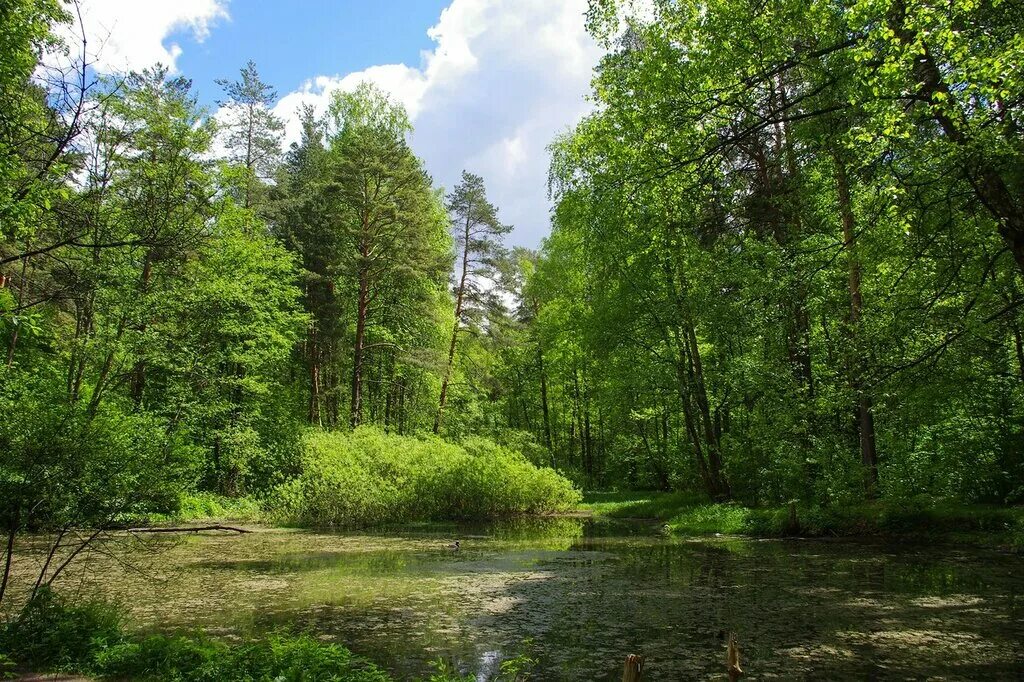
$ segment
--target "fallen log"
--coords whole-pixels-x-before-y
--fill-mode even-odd
[[[242,534],[251,533],[252,531],[245,529],[231,526],[219,525],[208,525],[206,526],[178,527],[155,527],[133,528],[125,529],[130,533],[177,533],[190,532],[213,531],[225,531],[236,532]]]

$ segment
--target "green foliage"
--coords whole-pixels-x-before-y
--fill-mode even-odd
[[[181,494],[178,507],[172,518],[176,520],[212,520],[259,521],[262,517],[262,509],[258,501],[250,497],[228,497],[209,492],[198,492]]]
[[[227,120],[220,131],[237,175],[237,182],[232,184],[240,198],[240,203],[247,208],[259,203],[267,188],[261,181],[274,176],[281,152],[281,143],[285,123],[270,111],[278,97],[276,91],[261,80],[254,62],[250,60],[240,71],[240,80],[232,82],[225,79],[216,79],[225,92],[226,100],[218,103],[223,107]]]
[[[201,246],[185,266],[165,302],[166,320],[152,331],[161,344],[150,357],[169,380],[162,390],[174,396],[174,413],[193,438],[209,452],[202,478],[207,488],[230,494],[267,490],[296,469],[298,426],[285,405],[280,405],[280,375],[308,318],[301,311],[293,256],[262,231],[264,225],[250,212],[227,199],[221,206],[213,239]]]
[[[238,644],[231,644],[209,639],[182,637],[154,636],[109,647],[96,655],[95,670],[105,677],[116,679],[163,680],[178,682],[228,682],[269,681],[296,682],[319,680],[334,682],[386,682],[391,679],[385,672],[341,646],[322,642],[310,636],[273,635],[265,639]]]
[[[148,414],[134,414],[113,403],[92,414],[84,403],[66,404],[62,380],[50,373],[28,374],[16,368],[0,372],[0,447],[6,453],[0,464],[0,510],[4,524],[39,529],[71,527],[105,527],[120,519],[140,517],[151,512],[173,509],[178,494],[189,483],[188,451],[167,434],[164,422]]]
[[[1022,51],[1020,13],[1005,3],[954,2],[940,8],[927,1],[834,3],[781,0],[753,5],[741,0],[639,3],[628,0],[590,1],[587,27],[607,48],[593,81],[594,112],[552,146],[553,230],[520,291],[532,310],[519,312],[531,344],[496,369],[502,386],[516,388],[498,397],[511,425],[550,445],[557,464],[591,486],[698,490],[717,500],[737,499],[748,505],[775,505],[793,497],[835,507],[878,496],[895,503],[922,494],[968,502],[1010,502],[1024,477],[1024,349],[1020,280],[1024,262],[1024,213],[1021,209],[1021,75],[1012,69]]]
[[[705,496],[693,493],[641,493],[630,491],[628,492],[589,492],[585,494],[580,508],[596,515],[617,518],[650,519],[666,520],[677,513],[679,509],[704,504],[708,501]]]
[[[714,504],[698,496],[678,493],[636,492],[588,493],[581,507],[599,518],[648,518],[667,522],[664,527],[674,533],[686,535],[738,534],[764,537],[797,536],[899,536],[980,542],[986,544],[1003,544],[1019,548],[1024,522],[1024,508],[961,504],[925,496],[889,501],[855,501],[833,505],[796,502],[797,528],[792,528],[789,504],[751,508],[736,503]]]
[[[431,661],[431,666],[435,671],[422,682],[475,682],[476,676],[468,673],[464,674],[460,673],[455,663],[442,657],[440,657]]]
[[[497,277],[499,265],[505,258],[503,239],[513,228],[498,221],[498,210],[487,198],[483,180],[480,176],[463,171],[460,183],[445,199],[456,253],[456,270],[453,281],[453,295],[455,300],[454,323],[448,348],[448,356],[442,380],[438,410],[433,429],[434,434],[441,433],[450,385],[454,378],[453,373],[460,350],[460,334],[478,334],[485,323],[501,317],[504,310],[497,287],[493,285]]]
[[[57,152],[57,146],[73,137],[74,131],[69,128],[77,102],[75,96],[56,103],[57,111],[51,110],[44,90],[34,78],[42,54],[46,51],[60,52],[62,47],[55,28],[70,21],[71,15],[59,0],[5,0],[0,6],[0,240],[27,239],[52,220],[49,210],[68,194],[61,186],[69,169],[68,158]]]
[[[342,525],[431,518],[474,518],[564,510],[579,499],[573,486],[677,490],[678,498],[595,501],[595,512],[658,517],[695,531],[781,532],[789,523],[785,501],[799,499],[803,531],[814,533],[896,529],[926,522],[963,529],[989,513],[954,511],[959,503],[1015,504],[1024,496],[1024,250],[1021,14],[1013,3],[799,0],[679,2],[590,1],[586,25],[606,50],[593,80],[594,111],[552,146],[553,232],[537,251],[500,244],[508,229],[472,172],[445,199],[411,146],[411,120],[402,107],[370,83],[335,96],[325,116],[304,111],[301,139],[281,161],[273,92],[249,62],[226,89],[225,158],[212,158],[217,126],[184,77],[156,68],[76,84],[39,63],[72,15],[55,0],[0,3],[0,452],[0,521],[7,536],[116,524],[130,518],[260,516],[253,501],[269,495],[274,518],[296,523]],[[307,427],[342,429],[365,424],[384,430],[303,434]],[[459,444],[415,437],[433,428]]]
[[[473,682],[480,679],[485,679],[489,682],[525,682],[531,678],[538,661],[533,658],[525,651],[514,656],[502,659],[496,672],[485,677],[469,673],[462,674],[459,670],[459,666],[456,661],[440,657],[431,661],[431,665],[434,670],[430,677],[420,680],[420,682]],[[532,644],[532,640],[528,639],[522,643],[522,647],[528,651]]]
[[[451,262],[451,243],[441,197],[408,143],[409,121],[403,108],[374,86],[364,82],[353,92],[336,94],[326,119],[317,119],[311,110],[304,113],[302,141],[293,147],[279,173],[269,212],[273,231],[300,258],[305,282],[304,304],[312,318],[303,347],[301,392],[309,425],[332,427],[375,422],[407,434],[434,423],[439,368],[451,304],[444,285]]]
[[[43,588],[32,601],[28,603],[17,617],[4,625],[0,632],[0,650],[23,669],[67,671],[72,672],[88,670],[91,662],[101,651],[120,642],[123,638],[121,618],[115,608],[101,602],[70,603],[47,588]]]
[[[277,634],[261,639],[232,644],[204,637],[154,635],[143,638],[132,638],[124,632],[116,609],[100,602],[72,604],[46,588],[14,619],[0,628],[0,661],[13,661],[22,669],[87,673],[110,679],[163,680],[174,682],[218,682],[289,681],[386,682],[392,678],[376,666],[339,645],[325,643],[311,636]]]
[[[302,474],[279,488],[269,502],[270,514],[293,524],[343,526],[420,519],[479,519],[521,514],[549,513],[571,509],[580,497],[570,483],[550,469],[538,469],[521,455],[483,439],[474,439],[461,446],[433,438],[419,438],[390,435],[373,428],[361,428],[351,433],[312,432],[306,437]]]
[[[499,674],[495,682],[523,682],[530,679],[534,670],[537,666],[538,660],[527,653],[520,653],[518,655],[502,660],[499,670]],[[523,643],[527,648],[530,644],[529,640]]]

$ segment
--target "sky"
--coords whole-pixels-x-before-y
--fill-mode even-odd
[[[334,89],[353,89],[360,81],[371,80],[406,106],[415,127],[411,143],[439,187],[452,188],[464,169],[483,176],[492,202],[498,206],[502,220],[515,226],[509,242],[535,248],[549,231],[550,203],[547,196],[548,145],[556,135],[570,129],[591,109],[586,97],[600,50],[583,28],[587,0],[166,0],[80,0],[90,52],[98,70],[113,73],[164,63],[175,73],[191,78],[198,98],[215,115],[221,93],[216,78],[235,79],[246,60],[254,59],[262,78],[279,92],[275,112],[286,120],[286,144],[298,138],[297,111],[302,103],[324,109]]]

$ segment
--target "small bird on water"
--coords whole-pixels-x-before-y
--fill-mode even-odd
[[[460,550],[461,548],[461,541],[457,540],[453,543],[447,545],[447,548],[451,550],[456,552]]]

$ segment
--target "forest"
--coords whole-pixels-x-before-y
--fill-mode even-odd
[[[231,679],[245,656],[324,668],[312,677],[275,677],[279,669],[236,679],[379,679],[405,674],[311,639],[263,639],[242,653],[212,640],[117,644],[61,662],[34,645],[56,618],[79,619],[123,639],[100,606],[65,602],[60,582],[90,555],[109,555],[126,530],[215,518],[279,527],[352,530],[412,522],[476,522],[584,514],[658,518],[670,533],[837,534],[950,529],[995,532],[1019,549],[1024,541],[1024,109],[1024,7],[1018,0],[652,0],[592,0],[581,21],[604,52],[591,80],[592,112],[549,143],[550,233],[536,249],[515,243],[481,176],[467,168],[453,188],[434,182],[412,145],[410,115],[387,92],[368,82],[335,94],[326,112],[300,110],[301,138],[285,147],[285,122],[272,111],[280,96],[251,61],[218,80],[220,116],[201,106],[189,78],[161,66],[112,76],[95,71],[85,46],[63,37],[77,25],[76,4],[52,0],[3,0],[0,13],[0,609],[9,619],[0,634],[0,665],[83,670],[114,679],[144,679],[138,659],[152,646],[206,661],[205,676],[154,679]],[[526,654],[513,659],[500,679],[525,679]],[[431,680],[468,672],[445,663]]]

